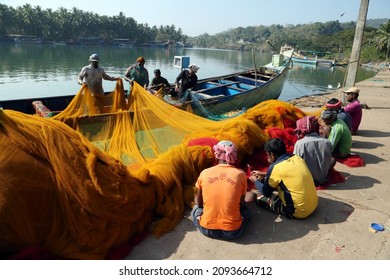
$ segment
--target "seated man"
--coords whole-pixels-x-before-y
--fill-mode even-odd
[[[331,98],[325,105],[327,110],[328,109],[332,109],[336,111],[337,113],[337,118],[343,120],[347,125],[350,131],[351,131],[352,127],[352,120],[351,116],[347,111],[346,113],[343,107],[342,109],[342,103],[336,98]]]
[[[160,69],[155,69],[154,71],[155,77],[152,79],[151,86],[154,87],[155,90],[159,90],[162,87],[169,89],[170,85],[167,79],[161,76],[161,72]]]
[[[227,240],[237,238],[242,235],[247,224],[250,219],[250,212],[249,208],[245,206],[245,198],[247,191],[247,182],[246,173],[242,170],[235,167],[234,164],[237,159],[237,151],[235,145],[230,141],[222,141],[213,147],[215,157],[219,161],[218,165],[209,168],[202,171],[196,183],[197,193],[195,197],[195,204],[191,214],[194,224],[202,234],[212,238]]]
[[[352,125],[351,134],[354,135],[357,133],[362,117],[362,108],[359,100],[358,99],[360,90],[359,89],[355,87],[351,87],[346,91],[343,92],[346,94],[346,98],[349,103],[349,104],[344,107],[345,112],[349,113],[351,116],[352,121]]]
[[[270,165],[265,175],[259,171],[252,171],[252,175],[249,179],[254,182],[259,191],[263,195],[257,196],[257,204],[261,207],[278,214],[282,214],[289,218],[306,218],[317,208],[318,202],[318,198],[312,175],[305,162],[299,155],[286,154],[286,147],[283,141],[278,138],[273,138],[266,143],[264,148],[267,154]],[[278,194],[273,193],[277,190]]]
[[[326,181],[332,162],[332,145],[328,139],[322,137],[318,135],[319,126],[317,120],[314,116],[306,116],[296,121],[296,128],[293,132],[297,135],[298,139],[294,146],[293,154],[299,155],[302,159],[303,158],[313,177],[315,185],[323,185]]]
[[[326,109],[321,113],[321,117],[325,124],[330,127],[329,135],[327,137],[330,142],[331,142],[332,146],[332,154],[333,158],[343,158],[349,156],[352,144],[352,140],[351,133],[348,128],[344,121],[337,119],[337,112],[333,110]]]

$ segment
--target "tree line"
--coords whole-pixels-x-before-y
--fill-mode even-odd
[[[341,23],[338,21],[330,21],[325,23],[315,22],[317,23],[292,25],[250,26],[245,28],[241,27],[231,29],[214,35],[210,35],[206,33],[190,39],[191,43],[197,46],[212,48],[222,48],[247,50],[254,49],[269,52],[275,52],[280,50],[280,47],[286,44],[291,46],[298,50],[313,50],[323,54],[325,58],[333,59],[337,59],[341,57],[349,58],[354,38],[356,26],[356,22]],[[376,19],[375,22],[379,27],[373,27],[366,24],[363,40],[361,55],[362,62],[375,61],[383,61],[389,58],[390,38],[390,20],[386,19],[382,19],[380,25]]]
[[[83,37],[96,37],[107,43],[117,38],[125,38],[137,43],[143,43],[151,41],[171,41],[175,42],[182,41],[198,47],[249,50],[278,51],[282,45],[287,44],[298,50],[314,50],[325,55],[325,58],[338,59],[342,57],[348,58],[351,51],[356,26],[355,22],[341,23],[337,20],[323,23],[317,22],[309,24],[258,26],[238,27],[213,35],[206,33],[192,38],[183,34],[182,30],[174,25],[149,26],[148,24],[139,24],[132,17],[127,17],[121,12],[115,16],[101,16],[95,13],[83,11],[76,8],[69,9],[61,8],[54,11],[50,9],[45,10],[38,6],[32,7],[29,3],[15,8],[0,3],[0,37],[9,34],[18,34],[36,36],[52,41],[65,41]],[[361,54],[361,62],[388,60],[389,56],[390,40],[390,19],[378,19],[374,20],[377,27],[366,25]]]
[[[126,17],[122,11],[117,16],[102,16],[92,12],[88,12],[75,8],[70,9],[60,8],[54,11],[51,9],[43,9],[39,6],[32,7],[29,3],[15,8],[0,3],[0,36],[5,36],[11,34],[27,35],[39,37],[49,41],[67,41],[82,37],[94,37],[102,39],[102,41],[109,42],[117,38],[125,38],[138,43],[142,43],[150,41],[185,41],[188,36],[184,35],[181,28],[176,28],[175,25],[155,26],[150,27],[148,24],[140,24],[130,17]]]

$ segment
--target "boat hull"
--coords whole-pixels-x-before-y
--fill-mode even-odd
[[[292,56],[292,58],[291,58],[294,63],[301,63],[305,64],[316,65],[318,64],[318,60],[317,59],[301,58]]]
[[[213,116],[226,114],[230,112],[239,111],[244,111],[264,101],[274,99],[278,99],[283,89],[286,71],[288,70],[287,64],[282,67],[277,68],[271,68],[263,67],[263,71],[273,72],[275,74],[269,76],[260,74],[256,74],[254,69],[229,75],[201,80],[199,80],[198,85],[192,92],[191,90],[192,100],[183,103],[180,109],[188,110],[188,105],[190,105],[193,113],[200,116],[208,118]]]

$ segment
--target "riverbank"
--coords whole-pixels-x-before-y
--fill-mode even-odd
[[[335,167],[347,180],[343,183],[331,186],[327,189],[318,191],[320,199],[318,209],[306,220],[289,220],[264,211],[253,205],[252,210],[253,218],[243,237],[233,242],[220,241],[208,238],[199,233],[193,225],[188,210],[185,217],[173,231],[159,238],[149,237],[134,248],[127,259],[136,260],[160,260],[164,259],[175,260],[338,260],[390,260],[390,231],[373,232],[369,228],[371,223],[380,222],[390,229],[390,213],[389,209],[390,191],[388,184],[390,180],[390,154],[389,150],[390,140],[390,72],[383,68],[376,76],[355,85],[361,89],[360,101],[368,106],[363,112],[363,117],[358,134],[353,136],[352,152],[359,154],[365,161],[365,167],[351,168],[337,162]],[[304,110],[317,109],[333,96],[340,98],[343,90],[337,90],[325,95],[301,98],[290,102]]]

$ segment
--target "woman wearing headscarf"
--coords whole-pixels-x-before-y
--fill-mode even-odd
[[[246,173],[242,170],[235,167],[234,165],[237,159],[237,150],[235,145],[230,141],[222,141],[213,147],[215,157],[218,161],[218,164],[202,171],[196,183],[197,193],[195,197],[195,204],[191,214],[194,224],[202,234],[212,238],[227,240],[235,239],[241,236],[250,218],[250,212],[249,208],[245,206],[245,196],[247,192],[247,182]]]
[[[332,146],[329,140],[323,137],[318,134],[319,129],[318,120],[313,116],[306,116],[296,121],[296,128],[294,132],[298,139],[295,144],[293,153],[304,159],[314,179],[315,185],[322,185],[326,183],[327,178],[329,171],[332,166]]]

